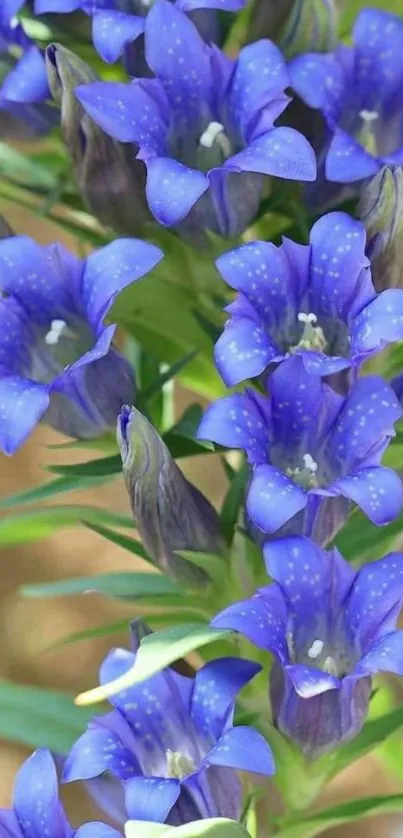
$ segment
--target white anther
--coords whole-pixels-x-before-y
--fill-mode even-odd
[[[299,312],[297,316],[298,321],[302,323],[311,324],[313,324],[317,322],[317,316],[313,313],[309,313]]]
[[[55,319],[51,321],[50,328],[46,335],[44,340],[47,345],[55,345],[57,344],[67,325],[65,321],[59,319]]]
[[[308,651],[308,657],[313,660],[314,660],[319,657],[319,656],[322,652],[324,647],[324,643],[321,639],[316,639],[312,644],[309,650]]]
[[[332,656],[327,656],[321,668],[325,672],[331,675],[338,677],[338,667],[336,661]]]
[[[366,122],[372,122],[376,121],[379,117],[379,112],[364,109],[360,111],[359,116]]]
[[[212,148],[213,145],[218,136],[224,131],[224,126],[220,123],[215,121],[211,121],[201,136],[199,142],[200,145],[206,148]]]
[[[307,470],[313,472],[311,473],[316,473],[318,469],[318,465],[316,462],[309,453],[308,453],[302,456],[302,458],[304,463],[304,466]]]

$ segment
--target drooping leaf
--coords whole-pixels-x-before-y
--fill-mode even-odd
[[[125,826],[125,832],[126,838],[161,838],[249,838],[248,834],[241,824],[225,819],[208,819],[195,822],[178,827],[174,827],[141,821],[128,821]]]
[[[93,713],[93,709],[78,708],[74,705],[73,696],[68,693],[15,683],[3,680],[0,684],[0,737],[8,741],[21,743],[31,748],[44,747],[59,753],[67,753],[77,738],[84,730]]]
[[[299,814],[298,822],[284,827],[277,832],[278,838],[313,838],[328,829],[348,823],[355,822],[359,819],[403,811],[403,794],[357,799],[319,812],[307,818],[303,818]]]
[[[245,463],[236,474],[229,488],[225,497],[221,512],[221,520],[223,533],[228,543],[231,544],[233,540],[236,526],[239,517],[240,511],[243,506],[247,481],[248,480],[249,468]]]
[[[72,475],[86,477],[90,476],[95,477],[114,475],[122,472],[122,466],[120,454],[114,455],[97,459],[79,463],[66,465],[60,464],[49,466],[48,470],[54,473],[67,476]]]
[[[68,526],[74,526],[84,522],[95,524],[99,522],[121,527],[129,528],[133,527],[132,519],[126,516],[116,515],[100,508],[81,505],[55,505],[46,508],[10,515],[0,520],[0,547],[16,545],[39,540],[49,537],[60,528]]]
[[[145,550],[140,541],[129,537],[106,527],[101,524],[96,523],[90,519],[85,519],[82,522],[86,527],[116,545],[119,546],[140,557],[149,563],[153,564],[152,560]]]
[[[96,593],[115,598],[134,600],[148,596],[159,598],[168,595],[182,596],[181,590],[173,581],[159,573],[109,573],[96,576],[67,579],[46,583],[30,585],[25,585],[19,590],[22,596],[30,598],[50,598],[71,595]]]
[[[59,494],[80,489],[80,490],[103,484],[108,480],[113,478],[113,476],[107,477],[77,477],[73,475],[65,475],[40,486],[0,499],[0,509],[6,509],[14,506],[18,506],[41,502],[49,499]]]
[[[193,350],[175,363],[170,366],[148,385],[143,389],[142,394],[143,398],[149,399],[156,395],[164,386],[181,372],[197,355],[197,350]]]

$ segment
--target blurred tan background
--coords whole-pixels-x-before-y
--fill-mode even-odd
[[[123,632],[110,638],[84,641],[52,651],[47,650],[52,643],[74,632],[135,617],[134,608],[93,595],[46,600],[23,600],[18,593],[19,587],[24,584],[74,576],[133,569],[135,558],[86,529],[64,529],[44,542],[2,551],[1,555],[0,590],[0,676],[19,682],[72,690],[76,693],[96,684],[98,666],[111,645],[127,645],[127,634]],[[45,465],[59,461],[68,462],[69,453],[51,451],[45,446],[62,441],[61,437],[46,428],[39,428],[22,450],[11,459],[1,456],[0,473],[0,497],[41,484],[50,478],[43,469]],[[351,797],[403,791],[397,783],[388,778],[376,758],[370,757],[358,763],[329,788],[323,803],[335,802]],[[116,481],[110,485],[58,498],[58,502],[83,502],[127,513],[129,506],[123,481]],[[31,215],[4,204],[0,209],[16,232],[31,235],[43,244],[61,238],[59,229],[48,223],[40,222]],[[27,754],[23,747],[0,741],[0,806],[9,806],[14,773]],[[223,488],[221,467],[209,458],[207,469],[204,457],[183,463],[187,474],[202,490],[208,488],[209,496],[218,501]],[[394,817],[389,819],[378,819],[327,832],[328,837],[347,836],[374,838],[378,836],[403,836],[402,819]],[[97,815],[88,800],[76,790],[69,790],[69,813],[74,824]],[[178,407],[182,408],[187,394],[180,394]],[[63,236],[64,242],[74,248],[74,242]],[[77,459],[77,452],[70,457]]]

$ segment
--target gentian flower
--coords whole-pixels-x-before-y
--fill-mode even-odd
[[[270,674],[271,701],[275,725],[296,743],[309,758],[313,759],[357,735],[366,719],[373,675],[384,671],[403,675],[403,632],[395,629],[403,599],[403,554],[394,552],[356,572],[336,549],[326,553],[307,538],[289,537],[278,541],[265,543],[264,554],[268,573],[275,583],[258,591],[251,599],[230,606],[212,621],[216,628],[230,628],[248,637],[251,642],[275,655],[276,660]]]
[[[273,126],[274,121],[285,108],[289,100],[283,93],[289,83],[288,70],[280,52],[271,42],[261,41],[242,50],[237,61],[232,61],[215,48],[205,44],[191,21],[167,0],[157,0],[146,18],[145,45],[147,62],[156,75],[153,79],[137,79],[128,84],[101,82],[78,87],[76,93],[85,110],[107,133],[123,142],[134,143],[147,168],[146,196],[150,210],[159,223],[169,226],[178,224],[192,212],[187,223],[228,235],[242,231],[252,219],[258,208],[263,174],[294,180],[315,180],[316,162],[312,148],[304,137],[293,129]],[[169,47],[161,50],[161,31]]]
[[[403,162],[403,99],[402,95],[403,73],[402,53],[403,49],[403,23],[398,17],[376,9],[365,9],[359,14],[353,32],[353,47],[340,46],[334,53],[323,55],[312,53],[300,56],[292,60],[290,70],[293,88],[307,105],[321,111],[327,124],[330,139],[325,151],[325,173],[328,180],[340,183],[352,183],[375,175],[383,165],[399,164]]]
[[[123,474],[130,499],[137,530],[148,553],[164,572],[197,587],[208,583],[208,577],[204,571],[177,555],[175,551],[184,550],[214,554],[224,556],[226,551],[218,514],[201,492],[186,479],[173,459],[166,445],[149,421],[136,408],[124,406],[118,418],[117,437],[122,457]]]
[[[225,309],[232,315],[215,347],[215,364],[229,387],[263,372],[269,364],[276,364],[292,354],[300,355],[309,373],[327,376],[351,367],[357,367],[386,344],[403,338],[403,290],[390,289],[377,296],[371,278],[370,263],[365,253],[366,233],[364,226],[344,213],[334,212],[322,217],[312,228],[309,246],[299,245],[285,238],[278,249],[272,243],[260,242],[248,243],[220,257],[216,264],[224,279],[239,292],[235,300]]]
[[[314,533],[320,519],[321,506],[324,500],[345,498],[358,504],[369,518],[377,525],[386,524],[397,516],[403,504],[403,486],[396,472],[379,465],[383,454],[394,434],[393,424],[402,416],[402,409],[391,387],[379,377],[370,376],[356,380],[346,398],[336,393],[318,377],[308,374],[301,358],[295,357],[281,364],[270,378],[270,396],[250,390],[223,398],[209,407],[202,420],[198,433],[199,438],[211,440],[225,446],[243,449],[253,469],[247,497],[247,511],[252,523],[262,532],[273,533],[289,522],[293,530],[319,539]]]
[[[41,838],[47,836],[54,838],[119,838],[120,834],[111,827],[99,822],[87,823],[75,830],[69,823],[59,798],[57,773],[52,756],[47,750],[37,750],[27,759],[17,773],[13,793],[13,809],[0,809],[0,833],[8,838]]]
[[[158,248],[134,239],[117,240],[82,261],[57,244],[41,247],[28,237],[16,237],[0,240],[0,270],[2,295],[0,299],[0,446],[5,453],[11,454],[20,446],[42,417],[55,428],[63,433],[81,438],[96,436],[115,426],[117,415],[123,403],[133,397],[134,383],[130,364],[112,346],[116,325],[104,325],[104,319],[116,295],[127,285],[140,278],[160,261],[162,253]]]
[[[0,82],[0,110],[3,135],[28,137],[32,135],[40,135],[49,131],[56,121],[54,110],[45,102],[50,96],[44,59],[43,55],[27,36],[19,23],[2,21],[0,11],[0,54],[3,67]],[[18,61],[14,58],[16,50],[22,54]]]
[[[95,718],[86,731],[74,745],[65,765],[64,778],[67,782],[100,777],[106,772],[123,783],[127,816],[123,812],[121,817],[179,825],[203,818],[218,817],[239,818],[242,804],[241,788],[234,769],[250,771],[270,775],[274,770],[271,752],[263,737],[251,727],[233,727],[234,700],[237,693],[260,669],[260,665],[234,658],[224,658],[208,662],[192,680],[169,669],[136,686],[128,688],[110,699],[115,709],[106,716]],[[134,666],[135,655],[122,649],[114,649],[101,666],[100,683],[111,682]]]
[[[403,254],[403,166],[385,166],[377,175],[366,182],[361,191],[358,211],[360,218],[366,229],[368,242],[368,251],[371,261],[373,282],[377,292],[389,288],[403,288],[402,262]]]
[[[127,47],[139,38],[144,32],[146,16],[154,0],[36,0],[35,9],[37,14],[52,12],[57,13],[65,13],[80,10],[93,17],[92,28],[93,44],[104,61],[113,63],[121,57]],[[172,0],[180,11],[190,14],[207,36],[216,32],[215,9],[235,12],[243,7],[245,0]],[[205,11],[200,15],[200,9]]]

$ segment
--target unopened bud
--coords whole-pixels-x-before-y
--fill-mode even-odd
[[[337,36],[337,14],[335,0],[258,0],[251,24],[248,40],[253,40],[264,37],[270,38],[276,41],[288,59],[305,52],[324,52],[332,50],[336,46]]]
[[[184,476],[173,459],[166,445],[149,421],[135,408],[123,407],[118,420],[117,437],[121,452],[124,477],[129,494],[135,522],[145,547],[153,561],[168,574],[193,586],[200,586],[208,583],[208,575],[203,569],[195,566],[178,555],[177,551],[185,550],[220,555],[224,555],[225,549],[217,513],[206,499]]]
[[[403,167],[397,166],[385,166],[370,180],[362,188],[358,212],[367,232],[368,248],[368,255],[371,260],[372,279],[377,292],[379,293],[388,288],[403,288]]]

